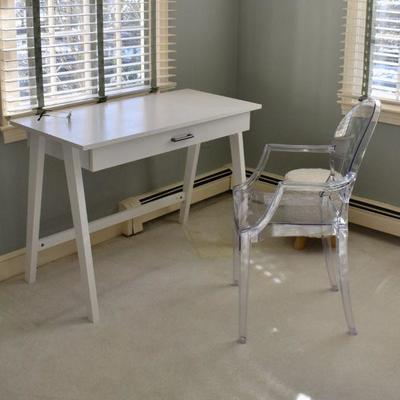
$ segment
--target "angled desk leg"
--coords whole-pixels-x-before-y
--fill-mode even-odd
[[[76,241],[78,252],[82,283],[86,286],[87,294],[88,317],[91,322],[98,322],[99,318],[99,313],[95,279],[89,230],[87,213],[79,150],[69,145],[63,145],[63,150],[66,174],[73,221],[76,237]]]
[[[230,144],[232,161],[233,179],[232,183],[232,187],[239,184],[244,183],[246,179],[245,162],[244,156],[243,137],[242,133],[238,133],[230,136]],[[236,286],[239,284],[240,254],[239,249],[240,243],[240,239],[235,229],[233,251],[233,285]]]
[[[233,177],[233,184],[232,186],[240,184],[245,182],[246,178],[245,161],[244,156],[243,137],[242,133],[238,133],[230,136],[230,144],[232,161]]]
[[[25,278],[26,282],[31,283],[35,282],[37,273],[37,266],[39,243],[40,217],[41,213],[41,206],[43,183],[43,175],[45,152],[45,138],[36,134],[30,134],[29,165],[28,203],[27,218],[27,233],[26,248],[25,271]]]
[[[188,147],[185,171],[184,178],[183,190],[184,194],[184,200],[182,203],[180,210],[179,222],[183,224],[188,221],[189,213],[192,197],[194,183],[196,174],[199,155],[200,148],[200,144],[196,144]]]

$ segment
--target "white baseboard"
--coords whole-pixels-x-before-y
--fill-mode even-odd
[[[103,242],[124,234],[128,236],[143,230],[143,223],[175,211],[179,209],[180,203],[155,211],[137,218],[130,223],[121,223],[90,234],[92,246]],[[219,194],[226,192],[230,189],[231,181],[231,177],[229,171],[229,166],[197,176],[196,181],[207,180],[206,178],[213,175],[222,175],[217,179],[211,180],[195,188],[193,192],[192,203],[196,203]],[[0,256],[0,281],[5,280],[24,272],[25,248],[23,248]],[[72,240],[40,251],[39,256],[38,265],[41,266],[58,259],[76,253],[76,245],[74,240]],[[183,185],[178,182],[177,184],[162,188],[156,191],[122,201],[120,205],[121,210],[140,204],[140,200],[155,195],[160,192],[164,192]],[[225,170],[226,174],[220,174]]]
[[[0,256],[0,281],[8,279],[24,272],[25,248],[23,248]],[[44,250],[39,253],[38,265],[41,266],[58,259],[73,254],[77,252],[75,241],[72,240]],[[91,240],[92,246],[121,235],[123,231],[123,224],[119,224],[91,234]]]
[[[354,195],[350,204],[349,213],[349,222],[399,237],[400,235],[400,208],[392,205],[363,198]]]
[[[400,208],[387,204],[358,197],[354,197],[349,214],[350,222],[400,237]],[[121,223],[91,234],[91,244],[95,245],[121,235],[131,236],[142,231],[144,223],[175,211],[180,207],[178,203],[141,216],[126,223]],[[194,189],[192,203],[196,203],[231,190],[231,180],[230,165],[224,167],[199,176],[195,179],[199,186]],[[21,249],[0,256],[0,281],[8,279],[23,272],[24,268],[25,249]],[[39,253],[39,266],[75,253],[76,249],[75,241],[72,240],[44,250]],[[146,201],[163,193],[178,190],[183,183],[178,183],[155,191],[121,201],[120,210],[131,208],[141,204]],[[265,174],[259,184],[260,190],[275,191],[277,182],[282,178],[274,174]]]

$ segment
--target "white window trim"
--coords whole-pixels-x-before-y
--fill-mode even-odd
[[[1,89],[0,91],[0,133],[2,134],[4,143],[7,144],[16,142],[26,140],[27,136],[25,131],[19,128],[14,127],[8,124],[8,118],[3,117],[1,107]],[[162,35],[168,32],[168,22],[166,27],[161,24],[158,24],[157,31],[158,39],[157,46],[158,50],[168,50],[171,44],[168,35]],[[129,98],[141,96],[149,94],[150,90],[147,88],[138,88],[135,90],[128,90],[127,93],[120,93],[112,96],[108,96],[110,102],[123,97]],[[169,14],[169,8],[170,4],[169,0],[159,0],[158,18],[164,18],[164,22]],[[90,99],[80,102],[76,102],[66,105],[62,105],[54,107],[51,109],[69,109],[80,106],[84,104],[97,104],[97,99]],[[177,83],[164,78],[161,82],[159,92],[163,92],[175,89],[177,85]],[[164,56],[160,56],[158,63],[161,68],[165,68],[169,66],[169,58],[170,56],[167,52],[163,53],[159,52]],[[33,112],[28,112],[20,115],[33,115]]]
[[[342,80],[340,89],[338,95],[343,114],[347,113],[352,107],[358,103],[358,99],[362,91],[362,77],[354,75],[354,70],[362,71],[363,67],[363,60],[354,56],[355,54],[359,54],[364,47],[365,29],[365,24],[359,22],[366,20],[366,0],[347,0],[347,9],[346,26],[344,42],[344,51],[342,69]],[[379,120],[381,122],[394,125],[400,125],[400,102],[381,99],[382,108]]]

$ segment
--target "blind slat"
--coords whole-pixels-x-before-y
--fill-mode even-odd
[[[368,5],[370,0],[347,0],[346,25],[342,77],[342,87],[338,95],[343,99],[356,98],[362,94],[362,84],[367,77],[368,83],[367,94],[385,100],[395,100],[400,102],[400,2],[391,0],[373,0],[371,36],[369,48],[370,52],[368,60],[363,57],[361,50],[365,45],[365,35]],[[369,65],[369,75],[365,76],[366,65],[367,60]]]
[[[124,93],[129,92],[129,88],[136,92],[140,88],[151,87],[151,77],[157,76],[157,87],[170,87],[173,78],[175,45],[174,40],[175,17],[172,5],[176,1],[170,0],[83,0],[76,2],[63,0],[35,0],[2,0],[0,10],[0,65],[3,115],[12,115],[28,111],[38,106],[37,65],[38,55],[33,53],[37,48],[34,43],[40,35],[41,68],[40,78],[42,82],[44,107],[88,99],[94,99],[100,95],[117,94],[119,89]],[[34,33],[34,17],[30,11],[30,1],[39,5],[40,27],[36,16]],[[151,1],[156,3],[156,12],[151,13]],[[104,20],[99,21],[99,10]],[[102,3],[101,11],[97,6]],[[99,52],[100,45],[105,47]],[[103,86],[103,93],[99,92]]]

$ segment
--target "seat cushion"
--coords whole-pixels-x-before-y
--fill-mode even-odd
[[[317,212],[318,208],[311,207],[304,204],[305,206],[279,207],[277,214],[273,219],[272,224],[282,224],[282,220],[288,220],[292,219],[293,223],[299,225],[294,231],[305,236],[322,237],[318,233],[318,229],[312,229],[309,233],[306,228],[310,228],[310,225],[314,225],[315,228],[319,225],[328,225],[332,223],[334,219],[334,216],[331,209],[327,214],[324,210],[325,217],[318,224],[319,213]],[[285,175],[284,180],[292,182],[302,182],[314,184],[323,183],[327,181],[330,175],[331,171],[326,169],[316,168],[303,168],[290,171]],[[304,202],[309,204],[310,196],[303,194],[308,201]],[[286,226],[288,236],[292,230]],[[284,212],[286,218],[282,218],[282,210],[286,210]],[[279,234],[277,235],[285,233],[281,229],[280,232],[275,232]],[[304,229],[299,229],[301,225],[303,225]],[[308,224],[304,222],[308,219]]]
[[[284,178],[285,180],[293,182],[321,183],[326,182],[328,179],[330,174],[330,170],[325,169],[313,168],[305,168],[293,170],[287,173]]]

